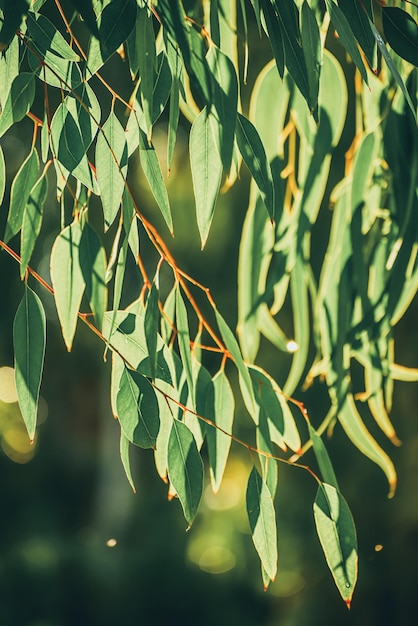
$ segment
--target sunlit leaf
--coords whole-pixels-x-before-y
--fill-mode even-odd
[[[326,448],[322,439],[308,421],[309,434],[317,462],[320,469],[323,482],[324,482],[332,486],[337,490],[339,490],[337,479],[335,475],[334,469]]]
[[[74,222],[62,231],[56,239],[51,251],[50,269],[55,301],[65,343],[69,352],[71,349],[77,322],[77,317],[85,285],[79,259],[79,250],[82,230],[78,222]]]
[[[97,180],[100,191],[105,221],[105,231],[111,226],[116,216],[119,209],[125,184],[128,156],[127,146],[124,131],[118,119],[113,111],[111,111],[97,138],[96,149],[96,164]]]
[[[168,470],[169,478],[178,496],[183,509],[184,515],[190,527],[196,515],[203,489],[203,463],[197,448],[195,440],[188,427],[180,421],[174,419],[169,439],[168,450]]]
[[[333,0],[325,0],[328,12],[344,47],[350,55],[353,61],[359,70],[365,83],[368,84],[368,76],[358,48],[351,26],[342,10],[339,7]]]
[[[215,313],[218,326],[227,349],[233,360],[238,370],[240,386],[244,401],[252,419],[257,423],[257,418],[258,412],[256,408],[256,403],[252,384],[248,369],[243,360],[239,346],[235,337],[227,324],[219,312],[215,309]]]
[[[81,270],[86,287],[86,292],[97,326],[101,328],[103,321],[103,317],[107,301],[107,290],[105,282],[106,266],[106,257],[105,252],[99,237],[94,229],[90,224],[86,223],[83,228],[79,246],[79,261]]]
[[[321,483],[318,488],[314,505],[314,515],[317,532],[324,552],[327,563],[339,591],[347,606],[350,606],[357,579],[358,561],[356,532],[354,522],[349,508],[345,500],[335,487],[325,483]]]
[[[250,121],[238,112],[237,121],[237,143],[243,158],[250,172],[258,187],[271,219],[274,220],[275,214],[274,191],[269,163],[268,163],[263,145],[256,129]]]
[[[2,150],[0,146],[0,206],[2,202],[4,196],[6,177],[6,172],[4,156],[3,150]]]
[[[178,343],[181,357],[185,371],[188,388],[194,405],[194,400],[195,384],[191,357],[190,340],[188,319],[186,307],[183,300],[179,285],[176,290],[176,318]]]
[[[155,280],[154,281],[148,295],[145,311],[144,325],[145,335],[148,351],[151,374],[151,378],[155,377],[157,358],[157,345],[159,322],[160,318],[159,309],[159,290]]]
[[[271,580],[275,579],[277,571],[278,552],[277,551],[277,534],[275,510],[272,498],[267,486],[257,471],[255,467],[251,471],[248,482],[246,496],[246,501],[247,511],[253,542],[265,570]]]
[[[135,314],[127,311],[118,311],[113,324],[113,312],[105,312],[102,331],[104,337],[110,344],[132,369],[136,369],[145,376],[151,377],[151,371],[144,327],[144,316],[143,312]],[[168,350],[159,335],[157,342],[157,361],[155,377],[170,383],[173,382],[168,364],[169,358]]]
[[[25,207],[30,195],[31,190],[35,184],[38,176],[39,168],[39,158],[36,148],[33,148],[19,169],[14,179],[11,187],[10,204],[6,227],[5,235],[4,236],[6,243],[14,236],[18,233],[21,228],[22,224]]]
[[[129,451],[130,444],[129,440],[124,433],[121,428],[120,445],[120,454],[123,467],[128,481],[131,486],[134,493],[136,492],[136,490],[132,476],[131,469]]]
[[[46,338],[46,321],[45,314],[40,298],[25,284],[25,291],[16,313],[13,326],[13,341],[16,389],[20,408],[31,442],[33,442],[35,435],[39,393],[43,370]]]
[[[238,83],[235,68],[228,56],[215,46],[211,46],[207,56],[208,65],[214,79],[213,96],[213,104],[216,110],[218,124],[216,130],[219,134],[220,155],[225,172],[229,173],[231,165],[235,133],[235,124],[237,111],[238,97]]]
[[[23,278],[30,260],[41,228],[44,208],[48,191],[48,187],[47,170],[45,170],[33,187],[29,195],[25,208],[23,216],[21,234],[21,264],[20,268],[21,278]]]
[[[148,380],[140,373],[124,367],[119,383],[116,401],[117,413],[122,429],[129,441],[143,448],[154,448],[156,443],[159,427],[159,412],[157,399],[154,391]]]
[[[196,118],[192,126],[190,134],[190,160],[196,207],[196,215],[201,241],[203,249],[207,239],[214,213],[221,182],[222,172],[222,164],[219,152],[219,148],[211,118],[205,107]]]
[[[206,435],[209,457],[209,468],[212,488],[215,493],[219,490],[228,457],[231,444],[232,425],[234,418],[234,409],[235,405],[233,393],[231,387],[224,371],[220,370],[213,379],[213,385],[211,388],[211,393],[207,394],[205,416],[212,420],[218,428],[208,425],[206,427]]]
[[[141,165],[148,182],[151,190],[171,233],[173,228],[169,199],[161,170],[160,164],[156,153],[154,147],[150,145],[144,132],[139,127],[139,153]]]
[[[49,50],[66,60],[76,61],[80,61],[80,57],[67,42],[51,21],[42,15],[38,14],[29,13],[27,17],[27,25],[32,41],[34,41],[38,50],[44,53]]]
[[[30,109],[34,100],[35,94],[35,79],[32,73],[23,72],[14,78],[6,101],[0,116],[0,138],[14,124],[22,120]]]

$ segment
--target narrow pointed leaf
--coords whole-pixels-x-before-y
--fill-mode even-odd
[[[174,418],[169,440],[168,449],[168,472],[170,481],[174,488],[178,496],[183,509],[184,515],[190,527],[196,515],[203,489],[203,463],[197,448],[195,440],[191,432],[187,426]]]
[[[321,438],[308,421],[309,434],[312,442],[313,448],[318,465],[320,469],[323,482],[324,482],[332,486],[337,490],[339,490],[338,484],[332,464],[326,448]]]
[[[45,170],[32,189],[25,207],[22,223],[21,238],[21,259],[20,272],[21,278],[23,278],[30,260],[37,239],[41,229],[44,205],[47,197],[48,187],[47,170]]]
[[[145,334],[148,349],[151,374],[151,378],[155,377],[157,358],[157,342],[160,317],[159,308],[159,290],[155,281],[152,284],[151,289],[148,295],[145,312],[144,324]]]
[[[19,406],[31,441],[33,441],[35,436],[38,401],[43,369],[46,338],[46,320],[43,306],[39,297],[25,284],[25,292],[16,313],[13,326],[13,335],[15,378]]]
[[[262,142],[256,129],[248,119],[238,112],[237,121],[237,143],[242,156],[248,168],[260,191],[261,195],[270,217],[273,221],[275,216],[274,195],[274,191],[270,168]]]
[[[214,83],[213,92],[214,96],[213,101],[219,123],[218,128],[221,160],[225,171],[228,175],[230,170],[234,145],[235,129],[238,101],[238,83],[234,65],[227,55],[222,52],[218,47],[212,46],[209,51],[207,57],[208,65],[214,79]]]
[[[179,348],[183,366],[185,370],[188,389],[194,404],[194,398],[195,384],[191,357],[190,340],[187,311],[180,291],[179,285],[176,291],[176,316],[178,339]]]
[[[357,579],[358,561],[356,532],[354,522],[349,508],[343,496],[332,486],[322,482],[318,488],[314,505],[314,516],[317,531],[327,563],[339,591],[346,604],[350,606]]]
[[[50,139],[52,150],[61,164],[71,173],[80,163],[85,153],[80,128],[72,113],[68,110],[64,101],[57,109],[52,119]]]
[[[78,222],[73,222],[60,233],[56,239],[52,248],[51,254],[50,269],[55,301],[65,343],[69,352],[71,350],[77,322],[77,315],[79,311],[82,297],[85,288],[85,284],[79,261],[79,250],[82,230]]]
[[[106,266],[106,257],[105,252],[99,237],[91,225],[87,223],[84,226],[79,245],[79,261],[83,277],[86,287],[86,292],[96,323],[100,329],[102,326],[104,312],[106,308],[107,298],[107,290],[105,282]]]
[[[6,176],[6,172],[4,156],[3,150],[2,150],[0,146],[0,204],[1,206],[3,200],[5,188]]]
[[[101,54],[104,60],[108,59],[128,37],[135,25],[137,8],[136,0],[113,0],[107,4],[101,14],[100,18],[99,33]]]
[[[0,138],[14,124],[22,120],[30,109],[34,100],[35,94],[35,79],[34,74],[23,72],[14,78],[12,85],[3,109],[0,116]]]
[[[246,501],[247,511],[253,542],[259,556],[262,564],[270,580],[274,580],[276,576],[278,556],[277,547],[277,534],[275,510],[272,498],[267,486],[257,471],[255,467],[251,471],[248,482],[246,496]]]
[[[365,83],[368,84],[368,78],[367,73],[358,48],[357,42],[353,34],[350,24],[342,10],[335,3],[333,0],[325,0],[329,14],[342,43],[347,51],[350,55],[353,61],[359,70],[362,77]]]
[[[209,468],[212,487],[214,493],[218,492],[222,479],[226,465],[232,440],[228,433],[232,434],[232,428],[234,417],[234,411],[235,403],[233,393],[231,387],[224,371],[220,370],[213,379],[212,393],[206,393],[207,396],[205,416],[212,420],[222,431],[209,425],[206,426],[206,436],[209,458]]]
[[[400,56],[416,66],[418,66],[418,25],[410,14],[398,7],[382,7],[382,17],[384,33],[392,49]]]
[[[19,169],[14,179],[11,187],[10,204],[6,227],[5,236],[4,236],[6,243],[14,236],[18,233],[21,228],[25,209],[31,191],[37,180],[39,169],[39,156],[35,147],[25,160]]]
[[[160,209],[166,223],[171,233],[173,232],[173,226],[169,200],[159,161],[154,147],[150,145],[144,132],[139,127],[139,153],[141,165],[155,199]]]
[[[120,454],[122,463],[126,476],[131,487],[134,493],[136,493],[136,490],[132,476],[130,461],[129,450],[130,444],[129,440],[124,433],[121,428],[120,445]]]
[[[252,383],[248,369],[244,363],[238,343],[229,327],[223,318],[216,309],[215,313],[218,326],[227,349],[231,356],[238,370],[240,386],[244,401],[249,412],[253,420],[257,423],[258,416]]]
[[[222,164],[217,143],[210,118],[205,107],[196,118],[193,123],[190,135],[190,160],[194,193],[196,205],[196,214],[201,241],[203,249],[207,239],[214,213],[221,182],[222,172]]]
[[[118,119],[113,111],[111,111],[97,138],[96,149],[96,164],[97,180],[100,191],[105,221],[105,231],[111,226],[116,216],[120,206],[125,183],[128,159],[128,153],[126,140],[124,131]]]
[[[159,412],[157,399],[154,391],[148,380],[139,372],[130,370],[126,367],[124,367],[119,383],[116,401],[117,413],[122,429],[129,441],[143,448],[155,448],[156,441],[159,429]]]

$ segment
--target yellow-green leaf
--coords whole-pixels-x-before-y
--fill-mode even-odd
[[[30,440],[33,442],[35,434],[39,393],[43,369],[46,338],[46,321],[45,314],[40,298],[25,284],[25,292],[16,313],[13,326],[13,335],[15,378],[18,400],[23,419],[27,429]]]

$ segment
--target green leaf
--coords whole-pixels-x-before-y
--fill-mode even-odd
[[[205,389],[206,401],[206,410],[204,415],[215,423],[218,428],[206,424],[206,436],[209,458],[209,469],[212,488],[213,492],[217,493],[220,487],[227,461],[231,444],[231,438],[235,404],[232,390],[224,370],[220,370],[214,377],[209,391]]]
[[[251,377],[253,381],[254,391],[259,407],[259,412],[263,410],[267,418],[270,434],[271,441],[286,451],[288,447],[296,453],[300,452],[301,446],[301,442],[299,432],[293,415],[286,398],[279,386],[269,375],[260,368],[252,365],[249,369]]]
[[[130,370],[125,366],[120,378],[116,401],[117,413],[122,429],[129,441],[142,448],[155,448],[155,446],[160,424],[158,402],[153,388],[147,379],[139,372]]]
[[[120,454],[123,467],[127,478],[129,483],[132,488],[133,492],[136,493],[136,490],[132,476],[130,463],[129,450],[130,443],[129,440],[124,433],[121,428],[120,445]]]
[[[382,15],[383,29],[388,42],[393,50],[404,59],[418,67],[418,25],[411,15],[398,7],[382,7]]]
[[[333,466],[322,438],[318,434],[309,422],[308,423],[309,435],[311,439],[313,448],[318,465],[320,469],[323,482],[324,482],[332,486],[337,490],[339,489]]]
[[[81,131],[77,121],[67,107],[65,100],[57,109],[52,119],[50,139],[52,151],[63,166],[71,173],[79,165],[85,153]]]
[[[197,448],[195,440],[191,432],[187,426],[174,418],[169,438],[168,451],[168,469],[169,479],[178,496],[183,509],[184,515],[187,522],[191,526],[196,515],[203,489],[203,465],[202,460]]]
[[[268,487],[254,466],[249,477],[246,495],[246,500],[247,512],[250,525],[253,542],[259,556],[262,564],[269,578],[273,581],[276,577],[278,556],[277,547],[277,538],[276,519],[274,505]]]
[[[368,86],[368,76],[357,45],[351,26],[342,10],[335,3],[333,0],[325,0],[328,12],[344,47],[350,55],[353,61],[359,70],[364,81]]]
[[[369,24],[368,15],[371,19],[373,15],[372,0],[361,0],[361,2],[357,0],[338,0],[338,4],[345,15],[358,42],[365,54],[370,67],[374,67],[375,59],[375,52],[376,42]]]
[[[41,229],[44,205],[47,197],[48,189],[47,169],[45,169],[41,176],[35,184],[31,191],[27,202],[25,208],[23,216],[21,234],[21,255],[20,274],[23,279],[39,234]]]
[[[244,363],[238,343],[229,327],[219,312],[215,308],[215,313],[218,326],[227,349],[231,356],[239,372],[239,382],[244,401],[248,411],[253,420],[257,423],[258,413],[252,384],[248,369]]]
[[[96,16],[94,12],[92,4],[92,0],[69,0],[73,5],[82,18],[90,32],[97,38],[99,38],[99,33],[96,21]]]
[[[321,66],[322,64],[322,54],[320,34],[314,11],[311,9],[306,0],[304,0],[301,9],[301,35],[303,51],[307,69],[309,88],[309,97],[311,103],[318,103],[318,98]]]
[[[132,369],[136,369],[145,376],[151,377],[151,371],[144,327],[144,315],[139,312],[135,314],[127,311],[118,311],[113,324],[113,312],[105,312],[102,333],[106,340],[109,341],[110,345],[126,362]],[[168,364],[170,357],[168,349],[164,344],[159,335],[157,342],[157,363],[155,377],[165,381],[171,385],[172,380]]]
[[[111,111],[97,138],[96,147],[96,166],[97,180],[100,191],[105,221],[105,231],[111,226],[118,212],[121,202],[126,178],[128,159],[128,153],[126,140],[123,128],[120,123],[114,112]]]
[[[293,0],[273,0],[277,14],[281,24],[281,29],[284,43],[286,66],[295,83],[308,104],[311,110],[315,110],[316,102],[310,100],[309,78],[302,46],[301,35],[299,25],[298,10]]]
[[[100,120],[100,116],[101,110],[99,102],[95,93],[88,83],[84,82],[73,90],[65,99],[64,101],[67,108],[77,122],[83,143],[85,154],[91,144],[96,134]]]
[[[136,0],[112,0],[103,10],[100,16],[99,34],[100,42],[100,50],[104,61],[110,57],[128,37],[135,25],[136,20],[137,6]]]
[[[196,205],[196,213],[202,249],[206,243],[214,213],[222,176],[222,163],[220,158],[219,149],[212,123],[212,116],[207,114],[206,106],[196,118],[193,123],[190,134],[190,160],[194,193]]]
[[[271,220],[274,220],[275,216],[274,190],[271,175],[270,166],[267,160],[265,150],[257,131],[251,122],[238,112],[236,129],[237,139],[237,143],[242,156],[249,170],[259,189],[261,196],[270,216]]]
[[[37,412],[44,360],[46,337],[46,321],[44,309],[38,296],[25,284],[25,292],[16,312],[13,327],[13,335],[15,379],[19,405],[31,442],[33,442],[35,435]]]
[[[31,38],[31,43],[35,43],[39,51],[44,55],[48,49],[62,58],[75,62],[80,61],[79,55],[74,51],[54,25],[44,16],[39,14],[29,13],[27,17],[27,21],[28,33]]]
[[[23,119],[30,109],[34,100],[35,94],[35,79],[32,73],[23,72],[14,78],[6,101],[0,117],[0,137],[4,135],[9,128]]]
[[[182,297],[179,284],[176,290],[176,312],[177,334],[179,349],[184,369],[186,374],[186,378],[189,392],[193,402],[193,407],[195,404],[194,400],[195,392],[195,383],[191,358],[190,339],[187,311]]]
[[[263,12],[265,19],[270,42],[275,59],[278,73],[283,80],[285,67],[285,54],[283,36],[281,28],[281,24],[274,10],[271,0],[261,0],[261,4],[263,8]]]
[[[11,190],[9,210],[4,238],[6,243],[20,231],[22,224],[24,212],[31,190],[36,182],[39,171],[39,158],[36,148],[33,148],[19,169],[12,183]]]
[[[358,567],[357,540],[354,522],[349,508],[343,496],[332,486],[322,482],[318,488],[314,504],[314,516],[317,531],[327,563],[339,591],[347,606],[350,606],[357,579]]]
[[[6,176],[6,170],[3,150],[2,149],[0,145],[0,206],[2,203],[3,199],[5,190]]]
[[[105,282],[106,266],[106,257],[105,252],[99,237],[94,229],[89,223],[85,223],[82,233],[79,246],[79,261],[83,277],[86,287],[86,293],[88,297],[91,309],[94,315],[95,321],[100,330],[102,326],[104,312],[106,308],[107,298],[107,290]]]
[[[4,51],[8,46],[14,37],[22,22],[23,16],[27,14],[29,6],[29,0],[13,0],[12,2],[8,1],[2,3],[3,17],[0,33],[0,52]]]
[[[145,119],[146,132],[149,138],[151,137],[151,130],[153,122],[153,106],[154,84],[156,69],[156,53],[154,32],[152,20],[152,14],[149,13],[146,7],[138,11],[136,30],[138,55],[138,65],[141,80],[140,85],[140,89],[141,101]]]
[[[145,311],[144,326],[146,340],[149,356],[149,360],[151,372],[151,378],[155,378],[155,374],[157,361],[157,344],[159,323],[160,319],[159,306],[159,290],[155,279],[148,294]]]
[[[169,200],[160,165],[156,152],[153,146],[149,144],[144,132],[139,127],[139,153],[141,165],[155,199],[159,207],[167,225],[171,233],[173,232],[173,227]]]
[[[54,242],[51,253],[50,269],[55,301],[65,343],[68,351],[71,351],[74,335],[76,330],[77,318],[85,285],[79,261],[79,250],[82,231],[79,222],[75,222],[63,229]]]
[[[10,45],[0,56],[0,83],[2,86],[0,97],[0,105],[2,110],[3,110],[8,97],[11,85],[16,76],[19,74],[19,43],[17,37],[12,40]]]
[[[221,160],[225,171],[228,176],[231,166],[232,156],[233,152],[238,101],[238,83],[234,65],[230,59],[218,48],[213,45],[209,50],[207,57],[208,66],[212,74],[214,80],[213,87],[213,104],[216,110],[218,121],[218,129]]]

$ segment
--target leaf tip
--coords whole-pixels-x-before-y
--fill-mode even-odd
[[[344,601],[346,605],[348,610],[352,609],[351,608],[351,599],[347,599]]]

